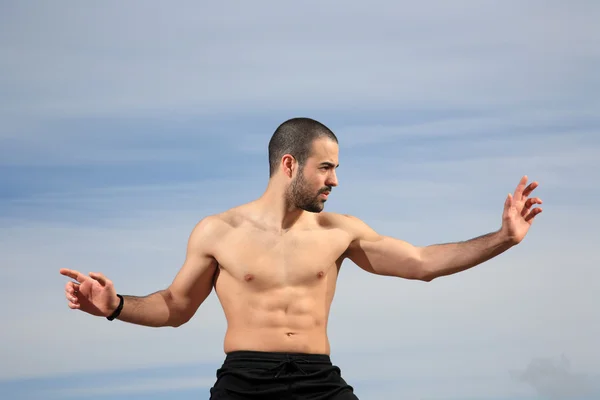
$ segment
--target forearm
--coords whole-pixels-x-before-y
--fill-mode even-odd
[[[497,231],[465,241],[454,243],[432,245],[422,248],[422,266],[426,276],[427,280],[464,271],[497,256],[512,247],[515,244],[501,231]]]
[[[124,299],[123,308],[117,319],[121,321],[144,326],[154,327],[175,326],[179,325],[178,313],[174,310],[172,299],[169,290],[162,290],[142,297],[127,295],[123,295]]]

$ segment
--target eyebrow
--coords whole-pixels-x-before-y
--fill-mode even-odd
[[[338,168],[339,167],[339,163],[337,166],[332,163],[333,162],[323,162],[319,165],[322,166],[326,166]]]

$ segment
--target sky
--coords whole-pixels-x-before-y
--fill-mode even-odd
[[[90,3],[0,2],[0,305],[0,394],[8,399],[205,399],[224,357],[222,343],[226,322],[213,292],[190,323],[178,328],[149,328],[93,317],[67,308],[61,267],[104,272],[122,294],[144,295],[167,287],[182,264],[189,232],[201,218],[251,200],[263,193],[268,178],[267,143],[276,126],[290,117],[307,116],[327,124],[340,138],[340,186],[334,189],[325,209],[357,216],[379,232],[422,246],[464,240],[499,229],[504,200],[524,174],[538,182],[544,210],[520,245],[474,269],[426,283],[370,275],[347,260],[342,267],[329,325],[333,361],[361,399],[462,400],[583,400],[600,398],[600,317],[597,310],[600,276],[597,242],[600,219],[600,74],[600,3],[588,0],[558,1],[306,1],[296,5],[286,2],[180,2],[176,4],[148,1]]]

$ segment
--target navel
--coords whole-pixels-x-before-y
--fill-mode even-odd
[[[244,277],[245,281],[248,282],[252,281],[254,278],[255,277],[251,274],[246,274]]]

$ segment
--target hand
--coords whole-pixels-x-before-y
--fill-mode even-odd
[[[89,277],[77,271],[63,268],[60,273],[75,280],[76,282],[71,281],[66,284],[65,291],[67,300],[69,301],[68,306],[72,309],[77,309],[96,316],[110,316],[114,310],[118,307],[119,301],[112,282],[103,275],[99,273],[90,273]]]
[[[514,195],[509,194],[506,199],[502,219],[502,229],[508,236],[510,241],[516,244],[520,243],[527,233],[536,216],[542,212],[542,207],[531,208],[536,204],[542,204],[542,200],[537,197],[529,197],[533,190],[538,187],[538,183],[534,181],[527,186],[528,177],[524,175],[521,179],[515,190]]]

